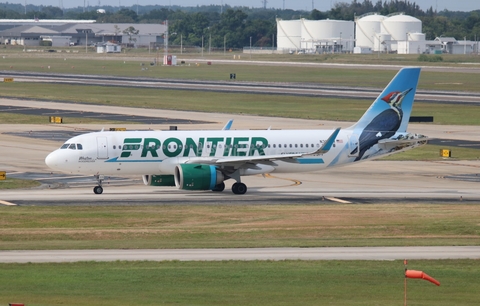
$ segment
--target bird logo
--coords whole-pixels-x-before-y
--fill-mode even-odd
[[[359,140],[359,148],[358,146],[350,153],[353,155],[358,153],[355,161],[361,160],[366,151],[376,144],[377,144],[379,140],[389,138],[395,134],[399,128],[403,119],[403,112],[401,108],[402,102],[406,96],[413,88],[411,88],[404,91],[393,91],[381,98],[381,100],[387,103],[390,107],[374,117],[361,133]]]

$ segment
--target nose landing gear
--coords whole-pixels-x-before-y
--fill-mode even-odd
[[[98,184],[98,186],[96,186],[93,188],[93,192],[96,194],[102,194],[103,192],[102,181],[103,183],[104,177],[103,175],[95,175],[95,179],[97,180]]]

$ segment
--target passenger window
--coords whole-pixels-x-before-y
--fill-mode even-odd
[[[83,150],[83,146],[81,144],[77,144],[77,149],[79,150]]]
[[[70,144],[68,143],[66,143],[62,145],[60,149],[67,149],[68,148]]]
[[[71,145],[70,143],[69,149],[76,150],[76,145],[72,143]]]
[[[309,146],[307,143],[306,145],[307,149]]]
[[[303,144],[300,144],[300,147],[303,148]]]
[[[113,149],[116,149],[116,145],[113,145]]]
[[[276,148],[276,144],[273,144],[273,148]]]
[[[295,144],[295,148],[299,147],[298,146],[298,144]]]
[[[292,144],[290,144],[289,147],[292,148]]]

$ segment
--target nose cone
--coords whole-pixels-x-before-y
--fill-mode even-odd
[[[60,160],[59,159],[59,155],[58,150],[56,150],[52,152],[45,158],[45,163],[48,167],[52,169],[57,170],[59,165]]]

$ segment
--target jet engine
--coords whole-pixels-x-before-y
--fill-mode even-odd
[[[225,179],[224,175],[213,166],[212,165],[196,164],[181,164],[176,166],[174,175],[175,179],[175,184],[179,189],[194,190],[210,190],[214,189],[217,185],[221,184]]]
[[[145,185],[150,186],[175,186],[175,182],[174,177],[173,175],[143,175],[142,178]]]

